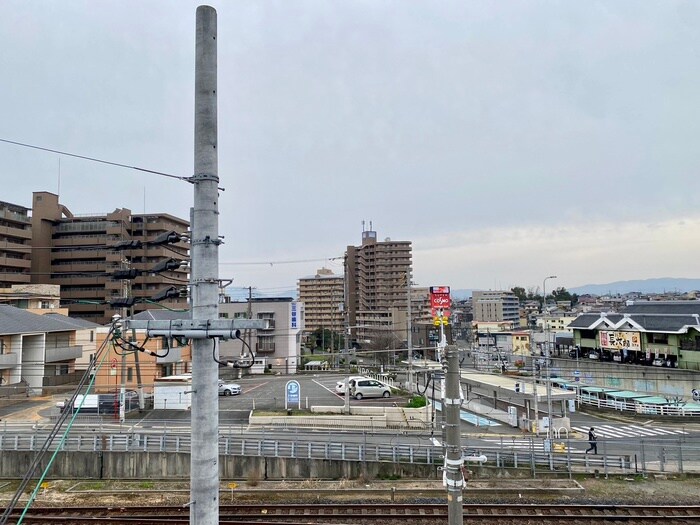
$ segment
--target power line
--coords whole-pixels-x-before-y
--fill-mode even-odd
[[[162,172],[115,162],[108,161],[101,159],[67,152],[11,140],[0,138],[0,142],[14,145],[58,154],[90,161],[134,170],[180,180],[191,183],[192,181],[191,177],[178,176]]]
[[[270,261],[261,261],[239,262],[219,262],[219,265],[269,265],[269,266],[285,264],[294,264],[312,262],[330,261],[339,259],[344,258],[341,256],[334,257],[322,258],[308,259],[292,260]]]

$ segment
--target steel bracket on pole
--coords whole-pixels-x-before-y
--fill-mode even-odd
[[[160,320],[127,320],[123,321],[125,330],[145,330],[148,337],[184,337],[190,339],[197,339],[216,338],[233,339],[237,338],[239,331],[243,329],[267,329],[270,321],[263,319],[235,319],[231,320],[221,319],[208,320],[204,319],[183,319],[166,321]]]

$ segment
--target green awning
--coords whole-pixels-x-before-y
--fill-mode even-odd
[[[647,393],[643,393],[631,391],[607,391],[606,395],[613,398],[626,399],[635,399],[640,398],[649,397]]]
[[[635,399],[634,401],[642,404],[665,405],[672,404],[667,399],[659,396],[650,396],[648,397],[644,397]]]

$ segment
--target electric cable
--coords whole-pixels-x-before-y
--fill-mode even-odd
[[[69,432],[85,401],[87,395],[83,396],[75,412],[65,406],[42,446],[37,453],[2,515],[0,519],[0,525],[6,525],[9,518],[48,450],[71,413],[72,417],[55,450],[29,498],[21,515],[16,524],[20,525],[33,502],[57,454],[61,450]],[[100,369],[109,352],[104,352],[110,338],[107,337],[91,361],[90,365],[83,375],[71,397],[69,406],[73,406],[79,394],[87,382],[86,394],[93,388],[97,374],[92,374],[99,357],[99,364],[95,370]],[[116,323],[112,323],[108,336],[115,330]]]
[[[0,138],[0,142],[37,150],[49,152],[90,161],[125,168],[175,179],[181,180],[186,182],[193,183],[193,181],[191,177],[178,176],[162,172],[115,162],[108,161],[101,159],[67,152],[16,141]]]
[[[240,330],[236,330],[235,335],[236,339],[240,340],[244,348],[248,347],[248,355],[241,354],[241,360],[235,359],[232,361],[222,361],[217,356],[218,342],[218,338],[212,338],[213,342],[213,358],[215,362],[222,366],[241,369],[247,369],[252,367],[255,359],[255,355],[251,348],[245,340],[240,337]]]

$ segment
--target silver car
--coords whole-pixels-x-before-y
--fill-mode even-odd
[[[241,385],[234,383],[227,383],[223,380],[219,380],[218,385],[218,391],[219,395],[228,396],[241,394],[242,390]]]
[[[377,397],[387,398],[391,396],[391,389],[386,385],[376,380],[370,379],[360,379],[355,381],[354,386],[351,380],[351,388],[350,393],[355,399],[360,400],[364,398]]]

